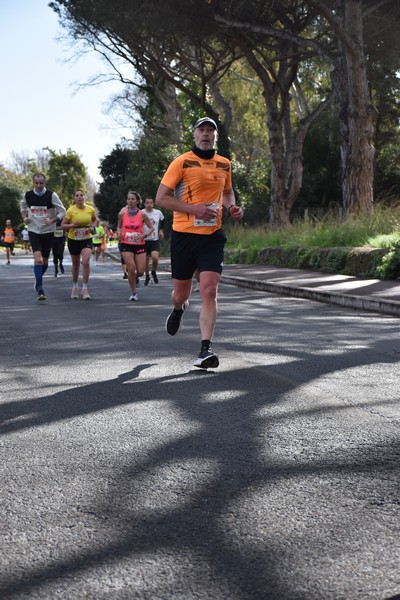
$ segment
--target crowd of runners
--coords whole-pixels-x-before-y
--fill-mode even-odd
[[[214,146],[218,137],[217,123],[206,116],[195,123],[193,131],[194,146],[171,162],[161,181],[156,196],[156,205],[174,213],[171,235],[172,310],[168,316],[165,327],[168,334],[174,336],[181,327],[183,315],[189,305],[189,298],[195,282],[201,298],[199,321],[201,347],[193,365],[202,368],[215,368],[219,366],[219,358],[212,350],[212,340],[218,312],[217,299],[218,287],[223,267],[223,256],[226,239],[222,229],[223,208],[234,221],[242,220],[243,211],[236,203],[232,185],[231,162],[215,152]],[[33,188],[23,194],[20,207],[23,226],[25,251],[33,253],[34,286],[38,302],[43,303],[47,298],[44,288],[43,277],[49,265],[49,256],[53,253],[54,275],[64,274],[64,252],[66,243],[72,262],[71,274],[72,278],[71,300],[90,300],[89,283],[91,266],[104,265],[107,241],[117,240],[124,276],[130,287],[129,301],[137,302],[138,298],[137,287],[143,274],[145,287],[151,280],[158,285],[157,271],[160,245],[163,234],[161,226],[164,216],[161,210],[155,208],[153,199],[149,197],[143,202],[139,193],[131,190],[127,193],[126,203],[117,215],[117,232],[110,230],[99,219],[93,206],[86,201],[84,190],[76,189],[71,205],[67,210],[56,193],[46,188],[46,176],[37,172],[33,178]],[[6,249],[7,265],[11,264],[18,232],[8,219],[1,238]]]
[[[140,277],[146,272],[145,285],[150,281],[149,268],[154,282],[158,283],[157,269],[160,246],[158,241],[163,234],[160,224],[164,218],[162,212],[154,208],[153,198],[146,198],[144,209],[139,193],[132,191],[128,192],[126,203],[118,215],[118,225],[116,233],[97,217],[95,209],[88,203],[82,190],[76,190],[70,207],[66,210],[56,193],[46,189],[46,176],[39,172],[33,176],[33,189],[25,193],[21,202],[21,216],[29,236],[29,244],[33,253],[34,263],[35,287],[38,302],[47,300],[42,278],[48,267],[50,254],[53,253],[54,277],[64,273],[64,251],[67,244],[72,264],[71,272],[72,280],[71,299],[91,300],[88,287],[91,266],[105,265],[107,246],[117,242],[124,268],[124,278],[128,278],[131,292],[128,300],[136,302],[138,298],[136,288]],[[11,264],[9,254],[13,253],[18,232],[11,228],[11,222],[7,221],[2,239],[7,251],[7,264]]]

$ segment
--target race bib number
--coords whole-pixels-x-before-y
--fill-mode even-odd
[[[74,231],[74,238],[75,240],[79,240],[88,239],[89,237],[89,229],[87,228],[75,228]]]
[[[39,206],[31,206],[30,211],[31,209],[31,214],[35,217],[46,218],[48,215],[48,211],[47,207]]]
[[[126,232],[125,239],[126,243],[139,243],[142,241],[141,238],[141,234],[137,232]]]
[[[62,230],[55,230],[54,233],[54,237],[59,238],[63,237],[64,233],[64,231]]]
[[[212,226],[216,226],[217,224],[217,214],[213,219],[209,220],[198,219],[194,218],[194,225],[195,227]],[[219,203],[213,203],[208,206],[213,209],[218,210],[219,208]]]

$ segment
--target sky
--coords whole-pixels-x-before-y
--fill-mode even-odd
[[[46,147],[58,152],[66,152],[69,147],[80,156],[90,175],[97,182],[102,181],[98,169],[100,159],[109,153],[124,135],[128,137],[130,132],[117,125],[106,113],[107,102],[121,87],[116,81],[76,91],[75,82],[85,83],[92,76],[105,71],[104,66],[95,52],[66,65],[65,60],[71,58],[75,52],[59,39],[66,34],[58,23],[58,16],[48,5],[49,0],[0,0],[0,49],[2,80],[0,99],[0,162],[5,166],[11,166],[10,152],[28,154]]]

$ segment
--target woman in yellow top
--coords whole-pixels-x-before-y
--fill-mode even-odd
[[[68,232],[67,242],[72,262],[72,275],[73,285],[71,293],[71,299],[79,299],[79,289],[78,284],[80,265],[82,261],[82,299],[86,300],[90,300],[90,296],[88,290],[88,283],[90,272],[90,259],[92,252],[92,230],[96,220],[96,214],[93,207],[85,203],[85,197],[82,190],[76,190],[74,196],[73,205],[67,210],[62,222],[62,228]]]

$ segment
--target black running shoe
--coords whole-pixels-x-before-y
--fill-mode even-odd
[[[200,352],[198,358],[194,361],[193,365],[199,368],[207,369],[208,368],[217,368],[219,365],[219,360],[218,356],[209,349],[205,349]]]
[[[128,277],[128,276],[126,272],[124,272],[123,277],[124,280],[129,278]]]
[[[64,267],[62,263],[60,263],[59,267],[62,275],[63,273],[64,275],[65,271]]]
[[[158,277],[155,271],[151,271],[151,273],[154,283],[157,284],[159,283]]]
[[[146,275],[144,283],[145,286],[148,286],[150,282],[150,276],[148,275]]]
[[[188,300],[182,305],[182,309],[178,310],[174,308],[170,314],[167,318],[165,327],[166,331],[169,335],[174,336],[178,331],[181,325],[182,321],[182,317],[184,312],[189,306],[189,302]]]

